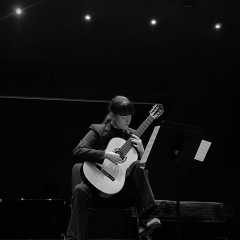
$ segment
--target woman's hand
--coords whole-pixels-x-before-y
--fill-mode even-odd
[[[112,152],[105,152],[104,157],[105,158],[106,158],[115,164],[118,165],[118,164],[123,162],[122,159],[121,159],[119,154]]]
[[[144,152],[144,148],[142,142],[142,140],[138,137],[136,135],[132,134],[130,139],[134,147],[136,148],[140,155],[140,159],[141,158]]]

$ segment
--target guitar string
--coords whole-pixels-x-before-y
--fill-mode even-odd
[[[145,120],[135,132],[136,136],[140,137],[147,128],[151,123],[154,119],[155,118],[150,115]],[[119,152],[119,153],[121,157],[124,157],[132,147],[132,144],[129,138],[120,149]]]
[[[151,115],[149,115],[145,120],[139,127],[135,132],[135,135],[139,137],[143,134],[143,133],[153,121],[155,118]],[[130,138],[129,138],[117,152],[123,160],[125,156],[129,151],[132,147],[132,144]],[[110,167],[115,165],[111,164],[110,166],[102,166],[103,170],[110,174],[110,171],[109,173],[108,169],[112,168]]]
[[[127,154],[132,147],[132,141],[131,143],[130,138],[122,147],[121,149],[123,153],[124,156]],[[135,135],[141,136],[141,135],[143,132],[150,123],[152,122],[150,121],[149,120],[149,124],[148,123],[146,127],[146,124],[142,125],[142,128],[138,129],[139,130],[141,131],[139,132],[137,132],[139,133]],[[141,132],[142,130],[142,133]]]
[[[153,121],[155,118],[150,114],[140,126],[135,132],[135,135],[139,137],[141,136],[148,127]],[[130,137],[117,152],[117,154],[118,152],[120,156],[123,160],[125,156],[129,151],[132,147],[132,142],[131,144]],[[106,168],[102,168],[107,172],[108,172]]]
[[[150,114],[140,126],[135,132],[135,135],[139,137],[143,134],[144,130],[145,131],[155,118]],[[122,159],[124,159],[124,157],[132,147],[132,143],[131,143],[130,139],[128,139],[121,148],[117,151]]]

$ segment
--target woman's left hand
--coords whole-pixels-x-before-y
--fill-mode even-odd
[[[138,151],[141,155],[143,154],[144,150],[143,143],[142,145],[142,140],[138,137],[136,135],[132,134],[130,139],[133,144],[133,145]]]

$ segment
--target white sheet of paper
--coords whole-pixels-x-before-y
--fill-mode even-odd
[[[199,147],[194,159],[199,161],[203,162],[206,155],[210,147],[211,144],[212,143],[204,140],[202,140]]]
[[[160,126],[155,126],[155,127],[150,138],[148,143],[146,147],[143,155],[141,159],[140,163],[146,163],[147,160],[152,147],[157,135],[160,128]]]

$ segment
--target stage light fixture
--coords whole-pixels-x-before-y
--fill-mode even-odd
[[[221,29],[222,26],[221,23],[217,23],[217,25],[216,23],[214,27],[216,27],[214,28],[218,30]]]
[[[22,13],[22,12],[21,8],[16,8],[16,10],[15,11],[17,15],[21,15]]]
[[[89,15],[85,15],[85,20],[90,21],[91,20],[91,16]]]
[[[158,22],[154,19],[153,19],[150,21],[151,25],[156,25],[157,23]]]

